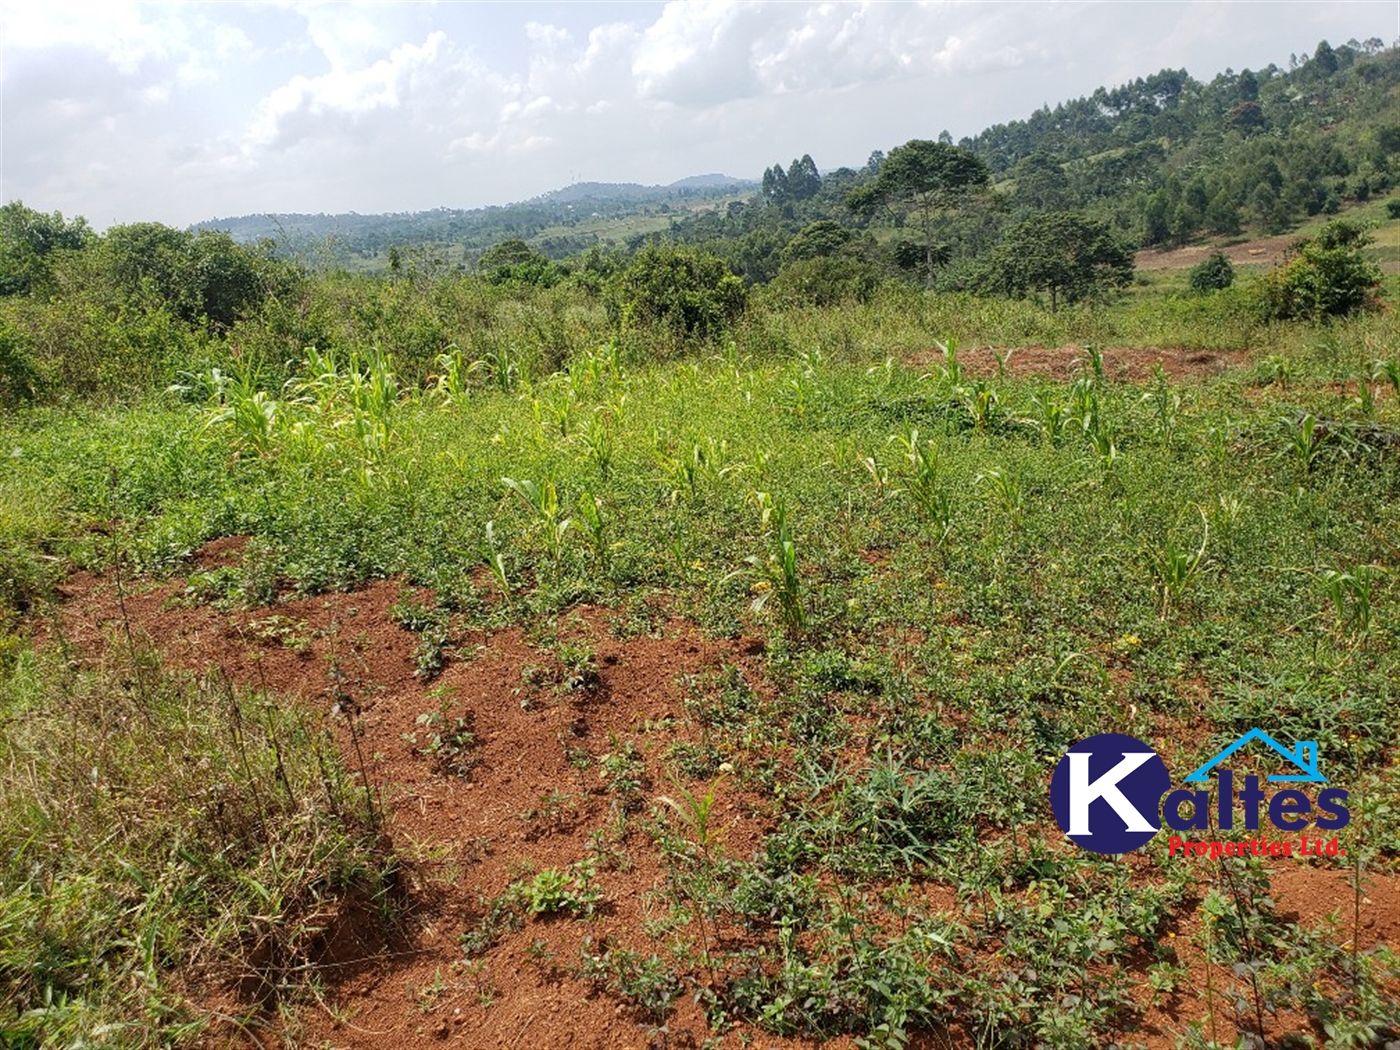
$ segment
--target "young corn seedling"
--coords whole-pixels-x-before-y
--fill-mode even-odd
[[[1014,476],[999,467],[995,467],[977,476],[978,483],[986,485],[992,493],[994,498],[1011,520],[1013,526],[1019,521],[1023,506],[1023,494],[1020,484]]]
[[[1309,412],[1296,420],[1286,419],[1282,421],[1287,429],[1287,441],[1285,451],[1301,469],[1304,474],[1310,474],[1321,452],[1327,436],[1325,429],[1320,429],[1318,419]]]
[[[556,485],[551,480],[540,483],[529,480],[517,480],[503,476],[502,483],[519,497],[544,528],[551,553],[555,561],[559,560],[564,539],[574,523],[572,518],[562,516]]]
[[[1100,418],[1098,396],[1095,386],[1088,378],[1080,376],[1071,386],[1069,392],[1071,404],[1068,417],[1078,424],[1083,432],[1088,434],[1098,429]]]
[[[882,499],[888,494],[892,494],[898,490],[892,489],[889,469],[880,463],[872,456],[866,456],[859,460],[860,465],[870,476],[875,486],[876,496]]]
[[[1099,348],[1093,345],[1089,345],[1084,348],[1088,358],[1088,364],[1093,377],[1094,384],[1098,387],[1106,386],[1107,382],[1103,355]]]
[[[471,365],[472,370],[484,372],[492,384],[501,392],[512,392],[522,385],[525,379],[521,360],[508,344],[497,344],[486,357],[479,359]]]
[[[980,430],[985,430],[993,421],[999,402],[999,398],[993,386],[984,380],[976,380],[968,388],[960,388],[961,400],[972,419],[975,427]]]
[[[1170,388],[1160,362],[1154,366],[1154,389],[1143,397],[1141,401],[1151,403],[1159,434],[1164,440],[1169,438],[1175,427],[1182,405],[1181,395]]]
[[[488,521],[485,526],[485,544],[481,552],[481,559],[501,589],[504,596],[509,600],[511,588],[506,569],[504,556],[497,541],[495,530],[494,521]]]
[[[922,513],[937,526],[939,546],[945,545],[951,533],[952,517],[951,501],[941,480],[937,448],[931,439],[920,444],[918,429],[912,427],[908,434],[896,436],[890,439],[899,443],[908,466],[908,491]]]
[[[1160,619],[1165,620],[1173,606],[1179,602],[1186,589],[1201,573],[1209,535],[1209,522],[1202,511],[1203,529],[1200,546],[1193,552],[1180,546],[1170,537],[1160,544],[1146,549],[1144,555],[1157,604]]]
[[[1375,416],[1377,407],[1376,388],[1371,385],[1370,378],[1366,373],[1357,377],[1357,397],[1353,399],[1353,402],[1365,418],[1371,419]]]
[[[1395,397],[1400,400],[1400,358],[1393,358],[1388,360],[1380,359],[1373,361],[1370,368],[1370,377],[1372,381],[1389,383]]]
[[[1319,586],[1333,606],[1337,629],[1358,638],[1368,634],[1372,626],[1372,608],[1377,578],[1384,570],[1372,565],[1361,565],[1347,571],[1325,570],[1318,577]]]
[[[240,450],[248,450],[261,457],[268,456],[274,452],[279,431],[284,415],[278,402],[263,391],[255,388],[248,377],[240,377],[220,390],[222,404],[209,418],[208,425],[228,423],[232,428],[236,447]]]
[[[958,358],[958,348],[956,340],[951,338],[944,344],[934,339],[934,346],[943,354],[944,362],[940,369],[943,380],[953,389],[959,389],[962,384],[962,375],[961,368]]]
[[[1058,401],[1048,396],[1044,399],[1034,394],[1032,401],[1038,413],[1038,418],[1031,420],[1040,430],[1045,439],[1052,444],[1057,444],[1063,437],[1069,413],[1065,406]]]
[[[1103,426],[1098,426],[1088,435],[1103,470],[1108,473],[1118,458],[1118,449],[1112,431]]]
[[[807,622],[798,564],[796,544],[789,527],[784,502],[771,500],[767,493],[754,493],[764,525],[771,519],[776,525],[772,551],[765,556],[753,555],[745,559],[748,568],[730,574],[725,580],[738,576],[756,577],[754,588],[755,595],[750,607],[754,613],[760,613],[770,600],[776,599],[782,623],[789,635],[796,636],[804,632]]]
[[[678,780],[674,781],[675,793],[680,800],[667,796],[658,796],[656,800],[674,811],[702,856],[709,858],[712,849],[722,839],[722,831],[715,829],[713,825],[714,808],[719,787],[725,778],[726,773],[721,773],[704,794],[690,792]]]
[[[594,551],[605,571],[610,563],[611,549],[606,537],[607,527],[602,511],[601,499],[586,491],[581,496],[579,502],[580,530],[586,542]]]
[[[585,448],[587,457],[596,467],[601,478],[606,480],[609,475],[615,455],[615,441],[612,430],[603,414],[597,412],[579,432]]]
[[[460,350],[454,344],[436,358],[435,363],[439,371],[434,388],[436,393],[442,400],[444,407],[463,403],[470,399],[472,376],[480,370],[480,362],[467,363]]]

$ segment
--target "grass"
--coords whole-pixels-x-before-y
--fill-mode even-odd
[[[664,362],[644,362],[636,339],[584,341],[594,320],[574,313],[558,369],[542,367],[548,335],[498,368],[460,369],[449,391],[399,378],[388,355],[308,359],[291,387],[258,386],[252,415],[228,411],[238,392],[19,414],[0,423],[7,598],[15,616],[38,603],[61,566],[110,564],[154,574],[181,572],[204,540],[246,533],[244,564],[209,597],[239,603],[272,579],[308,594],[390,576],[433,590],[435,604],[401,601],[394,616],[421,639],[420,672],[435,674],[448,634],[542,622],[583,601],[642,611],[658,600],[715,636],[764,635],[763,690],[736,668],[688,682],[687,721],[703,742],[671,747],[659,806],[643,745],[621,736],[585,760],[620,823],[643,827],[663,856],[674,929],[644,951],[595,941],[578,971],[661,1026],[685,985],[714,1023],[902,1046],[913,1029],[954,1025],[982,1045],[1101,1046],[1133,1021],[1135,975],[1149,964],[1162,996],[1183,964],[1166,934],[1203,911],[1217,922],[1209,950],[1245,971],[1243,1029],[1285,1006],[1343,1034],[1395,1031],[1393,952],[1353,958],[1316,931],[1272,920],[1256,883],[1201,885],[1195,870],[1147,856],[1138,867],[1047,848],[1045,779],[1065,745],[1100,731],[1160,740],[1171,769],[1190,769],[1256,723],[1286,739],[1316,740],[1333,779],[1367,787],[1368,864],[1393,866],[1400,816],[1394,780],[1400,536],[1399,405],[1386,383],[1370,405],[1345,386],[1394,353],[1396,321],[1388,314],[1317,328],[1258,328],[1226,300],[1133,299],[1103,313],[888,292],[863,308],[754,313],[729,344]],[[277,940],[271,984],[289,981],[332,894],[379,893],[389,881],[372,814],[308,717],[145,670],[93,713],[75,702],[99,687],[7,641],[5,857],[48,849],[68,939],[35,937],[33,866],[12,861],[0,927],[6,998],[62,1034],[154,1017],[176,1039],[197,1022],[160,975],[237,961],[250,929]],[[1193,384],[1118,385],[1089,369],[1074,383],[963,376],[952,353],[930,368],[901,363],[953,335],[967,343],[1138,343],[1238,350],[1278,362]],[[582,923],[603,900],[585,863],[537,872],[483,909],[468,946],[481,953],[515,927],[553,915]],[[192,768],[172,748],[207,757],[232,777],[229,827],[173,831],[182,812],[150,770]],[[774,825],[754,857],[734,857],[710,823],[718,775],[762,801]],[[455,774],[469,771],[475,738],[446,699],[414,740]],[[157,824],[108,843],[112,805],[150,795]],[[555,692],[589,691],[598,672],[590,651],[560,651]],[[249,761],[270,762],[269,740],[295,768],[240,771],[236,725],[261,735]],[[301,846],[279,877],[257,845],[270,826]],[[80,810],[76,834],[33,815],[60,802]],[[66,720],[79,707],[97,723],[76,737]],[[247,863],[231,874],[219,851],[233,848]],[[929,902],[931,886],[952,896],[952,909]],[[206,798],[207,776],[178,797]],[[106,958],[112,979],[82,969]]]
[[[0,992],[7,1014],[0,1023],[6,1046],[86,1045],[151,1046],[192,1041],[212,1023],[257,1026],[279,1001],[303,995],[322,933],[347,901],[393,916],[394,861],[357,778],[344,768],[336,742],[315,716],[230,687],[225,681],[176,675],[163,670],[149,653],[126,653],[101,671],[85,670],[25,648],[11,651],[0,686],[0,850]],[[230,1018],[210,1010],[211,993],[232,983],[242,989]]]

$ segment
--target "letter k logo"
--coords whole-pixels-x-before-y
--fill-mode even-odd
[[[1093,834],[1089,822],[1090,804],[1100,798],[1104,798],[1123,821],[1128,832],[1154,832],[1159,829],[1149,822],[1118,788],[1118,783],[1146,763],[1157,757],[1155,752],[1149,751],[1124,754],[1122,760],[1106,773],[1090,782],[1090,762],[1092,755],[1088,753],[1073,753],[1066,755],[1070,770],[1070,827],[1067,833],[1071,836],[1089,836]]]
[[[1160,828],[1160,800],[1170,787],[1170,777],[1164,763],[1151,747],[1132,737],[1120,734],[1098,734],[1070,747],[1057,765],[1051,780],[1051,803],[1057,822],[1063,831],[1081,847],[1103,854],[1122,854],[1139,848],[1152,839]]]

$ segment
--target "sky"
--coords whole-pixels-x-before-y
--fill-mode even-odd
[[[0,197],[105,226],[150,219],[178,226],[210,218],[269,212],[394,212],[509,203],[583,180],[661,183],[711,171],[756,179],[765,167],[809,152],[822,170],[863,164],[871,152],[948,131],[957,139],[1055,103],[1171,67],[1207,80],[1223,70],[1283,66],[1320,42],[1400,38],[1400,0],[1297,2],[1203,0],[869,3],[680,0],[668,3],[359,3],[355,2],[77,3],[0,0]]]

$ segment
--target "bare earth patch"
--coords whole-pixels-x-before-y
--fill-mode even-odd
[[[689,995],[678,998],[664,1044],[655,1043],[648,1018],[576,976],[585,938],[612,941],[645,954],[658,948],[643,929],[664,917],[665,865],[641,830],[608,845],[610,859],[599,864],[596,884],[605,896],[594,919],[533,917],[469,961],[459,939],[480,923],[488,902],[515,881],[547,868],[564,869],[590,855],[590,835],[612,822],[617,798],[604,781],[599,756],[635,744],[645,803],[674,789],[661,779],[662,753],[688,731],[680,676],[734,664],[761,689],[761,640],[710,641],[693,625],[673,619],[651,633],[629,638],[609,609],[582,606],[560,617],[557,638],[533,639],[518,628],[454,638],[456,655],[432,683],[414,677],[416,636],[393,622],[389,608],[406,593],[402,583],[382,580],[356,592],[283,600],[268,608],[229,612],[183,600],[185,582],[116,581],[113,577],[78,573],[63,586],[64,602],[41,633],[61,637],[89,658],[101,660],[113,644],[151,645],[172,665],[193,670],[219,669],[236,683],[331,710],[337,701],[360,710],[359,748],[338,720],[348,763],[382,791],[391,839],[409,859],[407,919],[390,929],[370,902],[353,901],[325,932],[321,961],[324,997],[252,1036],[229,1029],[210,1045],[305,1045],[335,1047],[699,1047],[711,1034]],[[1340,912],[1339,938],[1351,937],[1352,890],[1344,867],[1291,860],[1272,867],[1278,913],[1313,922]],[[1186,1023],[1203,1017],[1204,958],[1190,926],[1200,913],[1191,910],[1173,942],[1191,974],[1181,993],[1149,1003],[1143,984],[1141,1024],[1122,1041],[1167,1050]],[[727,781],[719,787],[717,810],[729,855],[749,858],[773,827],[772,805]],[[444,773],[424,751],[421,718],[446,701],[448,716],[466,718],[476,740],[465,776]],[[1369,880],[1362,906],[1360,948],[1400,941],[1400,879],[1379,874]],[[1078,368],[1077,348],[1035,348],[1016,354],[1008,368]],[[570,688],[558,657],[565,645],[593,652],[596,677]],[[712,1046],[812,1047],[812,1043],[740,1028]],[[206,569],[237,562],[243,541],[227,538],[207,545],[197,560]],[[967,922],[952,887],[930,880],[920,888],[935,909]],[[970,1033],[916,1034],[911,1047],[972,1046]],[[1271,1022],[1270,1036],[1307,1030],[1305,1019],[1282,1015]],[[1147,358],[1105,356],[1115,367],[1139,376]],[[984,369],[992,351],[982,348],[963,357],[969,368]],[[1223,996],[1218,1004],[1220,1038],[1234,1038]],[[1216,967],[1217,996],[1236,981],[1227,967]],[[1212,364],[1184,359],[1182,367],[1204,369]],[[1065,846],[1049,829],[1052,849]]]
[[[987,378],[1003,374],[1018,378],[1036,377],[1069,382],[1090,368],[1089,353],[1082,347],[1071,344],[1058,347],[1028,346],[1011,349],[982,346],[959,349],[958,361],[965,373],[977,378]],[[1101,349],[1106,376],[1116,381],[1141,383],[1152,380],[1159,365],[1167,378],[1174,380],[1208,377],[1247,363],[1242,355],[1173,347],[1110,347]],[[944,363],[943,353],[936,348],[929,348],[909,356],[905,363],[914,368],[932,368]]]
[[[1135,255],[1135,265],[1138,270],[1165,270],[1190,268],[1217,251],[1221,252],[1235,265],[1271,267],[1282,261],[1290,247],[1299,239],[1299,235],[1295,233],[1251,240],[1223,247],[1212,245],[1190,245],[1173,249],[1143,249]]]

